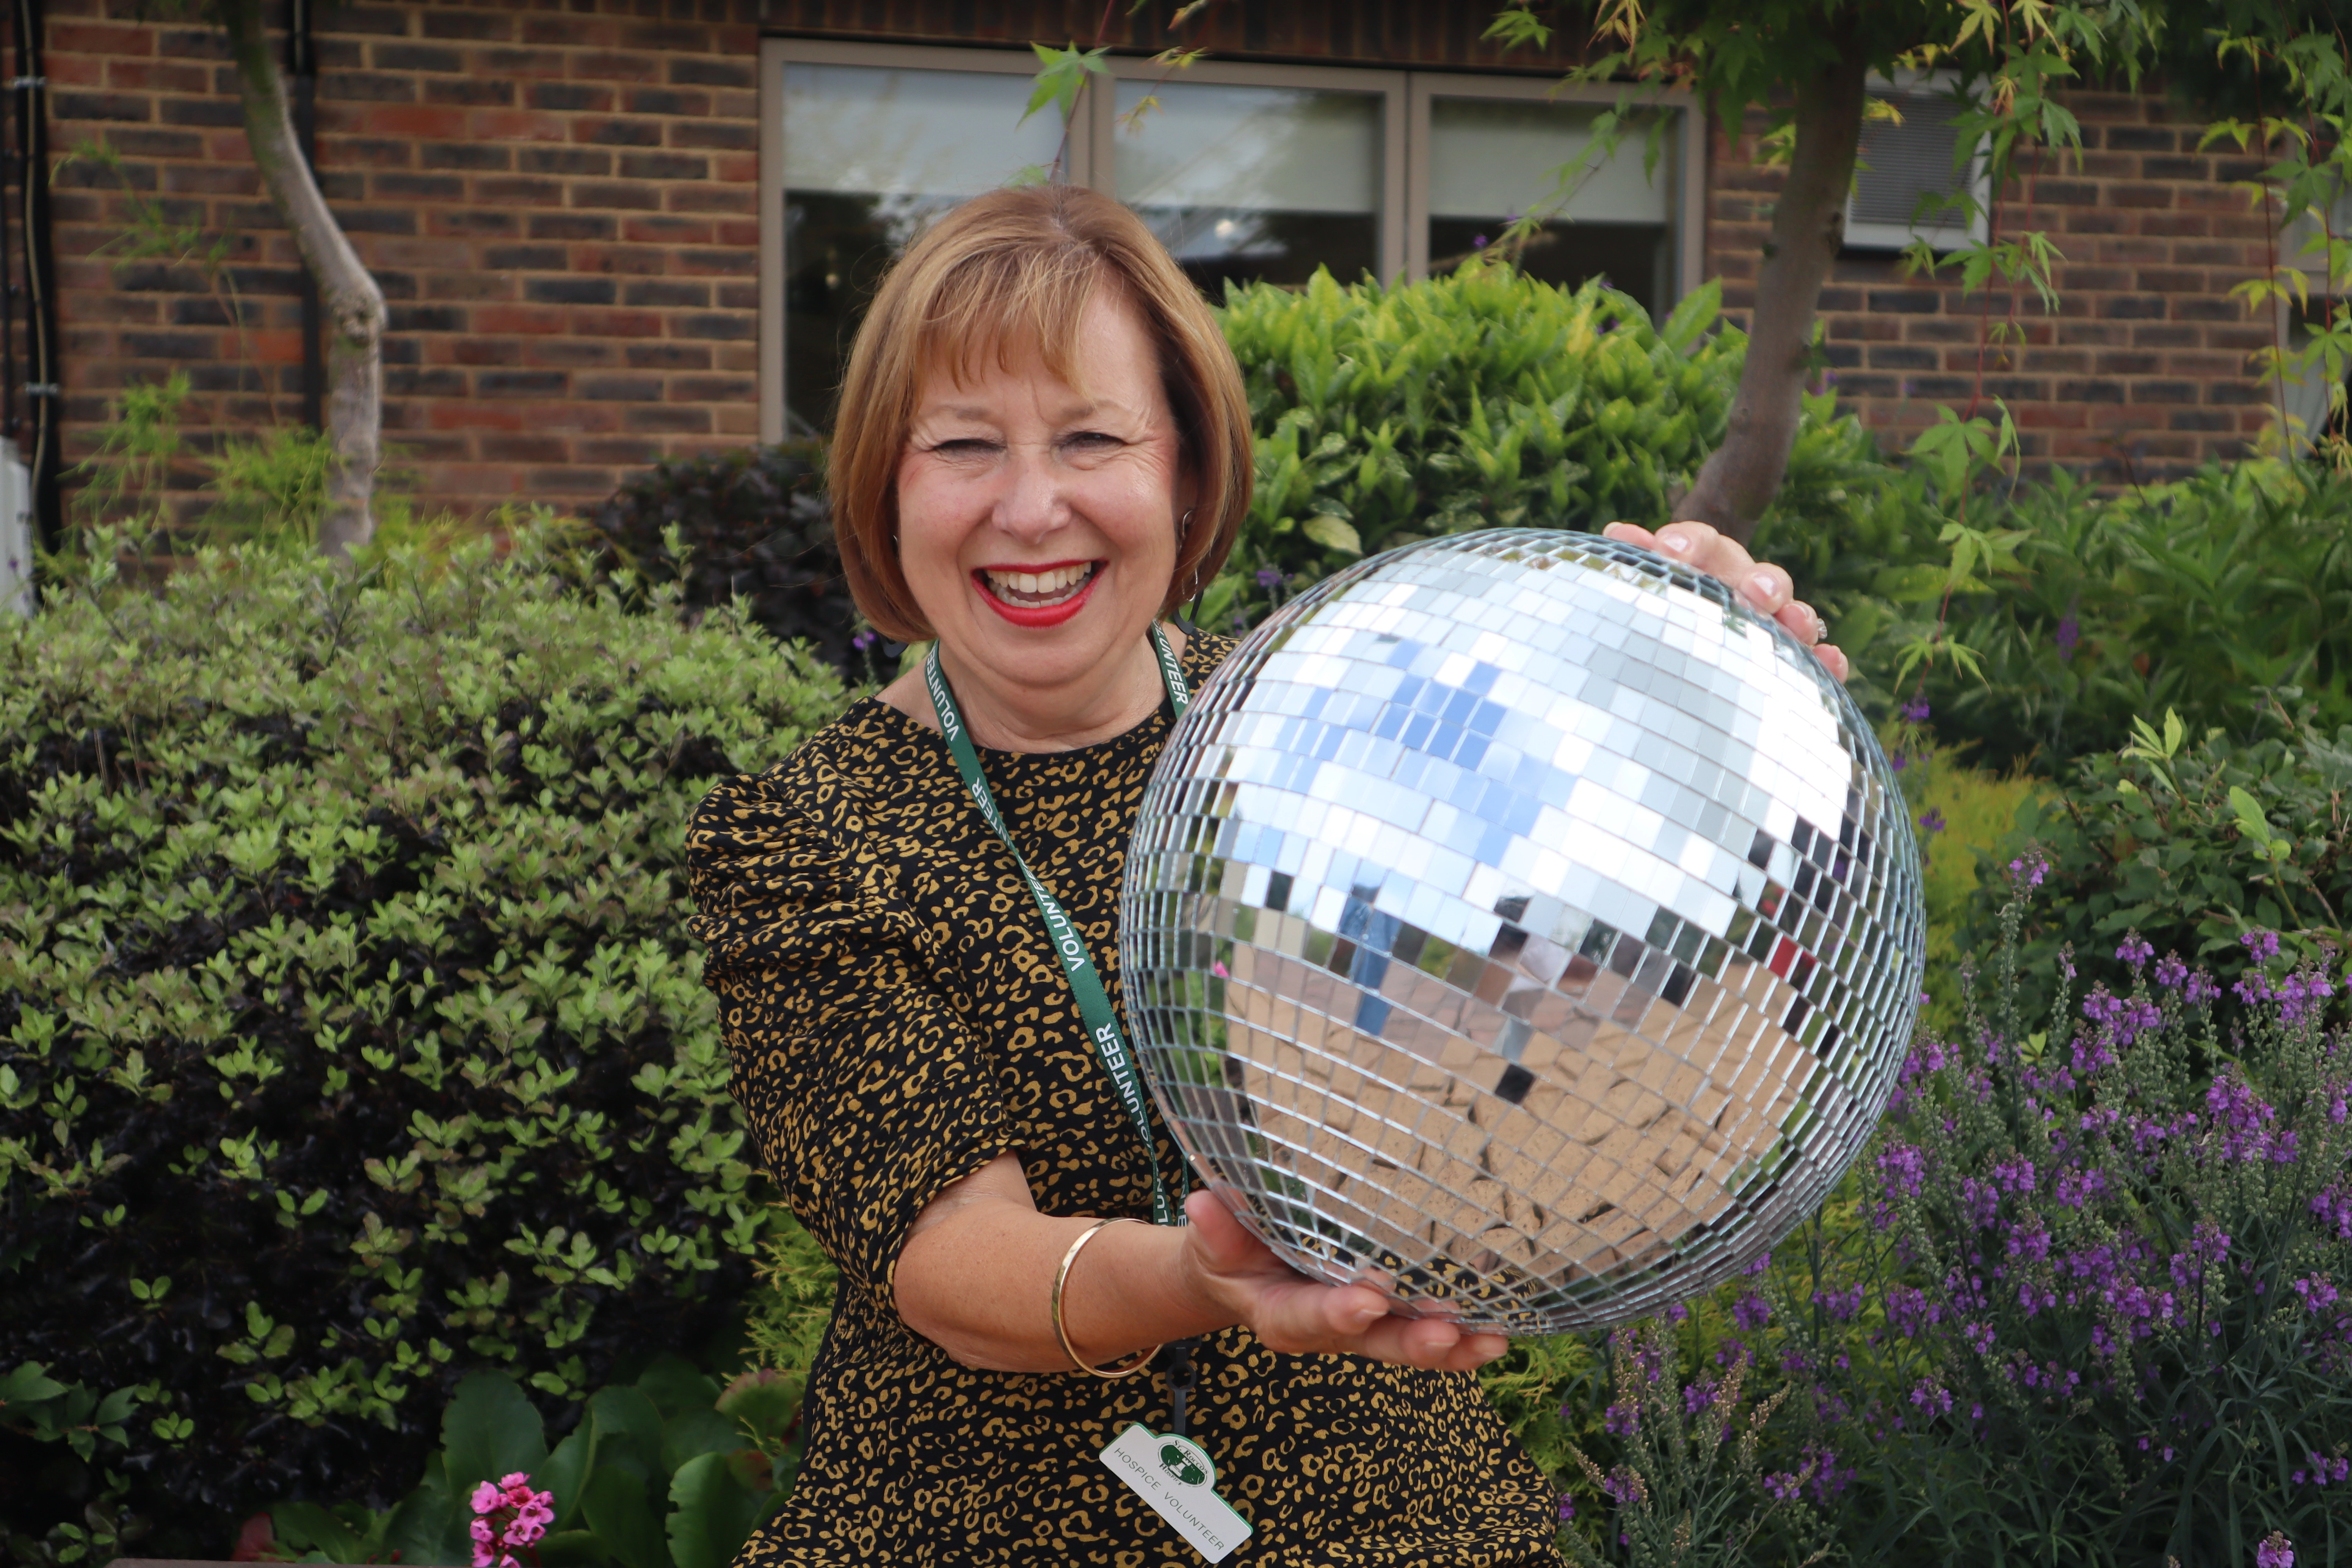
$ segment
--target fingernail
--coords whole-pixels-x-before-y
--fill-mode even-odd
[[[1759,572],[1751,576],[1748,586],[1751,592],[1762,597],[1772,597],[1780,592],[1780,586],[1776,575],[1768,572]]]
[[[1660,540],[1661,549],[1679,554],[1687,552],[1691,547],[1689,540],[1685,537],[1677,535],[1667,535]]]

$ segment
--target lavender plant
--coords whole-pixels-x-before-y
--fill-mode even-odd
[[[2322,1563],[2352,1554],[2352,1046],[2329,1023],[2335,963],[2282,961],[2275,933],[2252,932],[2233,1028],[2216,1024],[2217,983],[2132,934],[2117,950],[2135,979],[2123,994],[2097,985],[2077,1000],[2064,957],[2053,1026],[2032,1030],[2017,1005],[2016,931],[2045,868],[2019,860],[1989,1010],[1972,987],[1960,1041],[1923,1038],[1909,1061],[1852,1219],[1818,1219],[1742,1304],[1755,1345],[1797,1394],[1786,1447],[1843,1455],[1854,1472],[1842,1534],[1856,1560],[1937,1558],[2089,1564],[2249,1563],[2270,1537]]]
[[[1969,1563],[2252,1568],[2352,1560],[2352,1039],[2341,1026],[2339,958],[2298,956],[2270,932],[2252,932],[2230,1007],[2211,976],[2129,934],[2116,952],[2131,984],[2077,990],[2071,956],[2061,957],[2055,1013],[2032,1019],[2021,1005],[2018,931],[2048,868],[2021,858],[1991,975],[1971,976],[1958,1039],[1921,1037],[1884,1129],[1844,1191],[1754,1274],[1674,1332],[1656,1323],[1619,1336],[1609,1450],[1563,1477],[1604,1516],[1579,1520],[1568,1548],[1581,1563],[1801,1563],[1829,1555],[1858,1563]]]

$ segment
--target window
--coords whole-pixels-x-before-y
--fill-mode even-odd
[[[1189,79],[1160,85],[1128,79],[1116,86],[1112,189],[1141,216],[1212,300],[1223,299],[1226,281],[1306,282],[1319,265],[1343,279],[1381,273],[1382,98],[1365,92],[1207,82]]]
[[[1594,116],[1618,97],[1614,89],[1560,90],[1554,80],[1205,62],[1168,79],[1147,59],[1116,59],[1108,88],[1089,86],[1066,135],[1050,110],[1022,122],[1035,62],[1027,51],[907,47],[770,38],[762,45],[761,434],[769,441],[827,428],[846,346],[887,261],[937,212],[1029,168],[1060,163],[1065,178],[1112,192],[1136,209],[1213,301],[1232,283],[1303,284],[1321,266],[1339,279],[1422,277],[1454,265],[1557,187],[1556,171],[1591,146]],[[1650,121],[1628,127],[1616,155],[1578,185],[1566,208],[1518,258],[1530,274],[1570,286],[1600,275],[1660,313],[1699,275],[1702,146],[1688,98],[1672,94],[1646,112],[1664,117],[1656,167],[1644,168]]]
[[[1464,93],[1458,89],[1431,91],[1426,105],[1427,210],[1423,271],[1443,271],[1488,244],[1531,205],[1549,202],[1559,186],[1559,169],[1589,154],[1602,103]],[[1679,292],[1674,200],[1678,167],[1678,113],[1664,127],[1662,153],[1653,166],[1649,153],[1654,115],[1628,115],[1612,156],[1576,177],[1563,215],[1546,222],[1516,259],[1528,275],[1572,288],[1597,277],[1638,300],[1654,316],[1669,308]]]
[[[1985,150],[1981,142],[1964,171],[1958,165],[1959,102],[1953,97],[1958,73],[1905,71],[1892,79],[1873,76],[1866,89],[1874,100],[1891,106],[1900,120],[1867,119],[1862,131],[1853,190],[1848,203],[1844,244],[1853,249],[1903,250],[1920,238],[1938,251],[1957,250],[1985,240],[1990,194]],[[1973,193],[1974,211],[1966,199]]]

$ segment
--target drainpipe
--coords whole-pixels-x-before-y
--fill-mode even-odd
[[[62,524],[58,452],[62,380],[57,349],[55,266],[50,219],[47,85],[43,60],[44,0],[12,0],[17,75],[7,82],[16,120],[21,228],[26,292],[26,380],[9,391],[23,394],[25,413],[17,422],[21,458],[30,471],[35,524],[44,547],[54,550],[61,542]]]
[[[312,27],[313,0],[288,0],[286,68],[289,80],[292,121],[301,157],[315,174],[316,98],[317,72]],[[321,335],[321,303],[317,283],[307,266],[299,268],[299,294],[302,348],[301,389],[301,419],[313,431],[322,430],[325,380]]]

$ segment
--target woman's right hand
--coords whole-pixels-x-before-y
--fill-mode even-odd
[[[1466,1332],[1441,1319],[1412,1319],[1391,1313],[1385,1297],[1367,1286],[1328,1286],[1311,1279],[1291,1268],[1238,1223],[1217,1197],[1201,1190],[1189,1197],[1181,1264],[1190,1277],[1188,1283],[1221,1320],[1246,1323],[1267,1348],[1291,1353],[1350,1353],[1430,1370],[1468,1372],[1500,1357],[1508,1347],[1503,1335]]]

